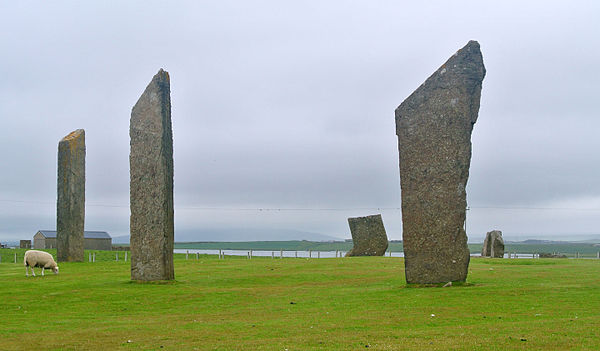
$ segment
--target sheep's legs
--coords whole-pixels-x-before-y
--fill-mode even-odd
[[[43,267],[41,267],[41,275],[44,276],[44,272],[45,268]]]
[[[34,267],[33,266],[30,267],[31,269],[32,274],[35,278],[36,275],[35,274]]]
[[[29,275],[29,271],[28,266],[25,266],[26,270],[26,277],[30,276]]]

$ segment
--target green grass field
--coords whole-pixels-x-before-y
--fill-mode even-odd
[[[211,255],[185,261],[185,255],[177,255],[175,260],[176,282],[163,284],[133,283],[129,281],[129,262],[114,261],[114,252],[101,252],[94,263],[61,263],[59,276],[49,273],[44,277],[26,278],[22,260],[17,265],[3,260],[0,266],[0,350],[317,350],[479,350],[600,350],[600,260],[582,259],[472,259],[467,286],[444,288],[407,288],[405,284],[402,258],[366,257],[320,259],[285,259],[229,257],[222,261]],[[16,250],[1,250],[5,258]]]

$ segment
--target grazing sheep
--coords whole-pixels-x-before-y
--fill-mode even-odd
[[[35,250],[29,250],[25,252],[24,260],[24,264],[26,268],[26,278],[30,275],[28,270],[31,266],[32,275],[35,276],[34,267],[42,267],[41,274],[44,277],[44,269],[51,269],[56,274],[58,274],[59,270],[57,263],[53,259],[52,255],[46,252]]]

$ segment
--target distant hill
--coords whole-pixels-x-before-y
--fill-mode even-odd
[[[175,241],[179,242],[200,241],[277,241],[300,240],[318,241],[341,240],[339,238],[319,233],[309,232],[290,229],[254,228],[220,228],[216,229],[203,229],[181,230],[175,230]]]
[[[285,241],[296,240],[319,241],[326,241],[343,240],[343,238],[331,236],[319,233],[295,230],[291,229],[251,228],[220,228],[216,229],[195,229],[175,230],[175,242],[204,242],[211,241],[215,242],[256,241]],[[129,244],[129,236],[120,236],[113,238],[112,242],[116,244]]]

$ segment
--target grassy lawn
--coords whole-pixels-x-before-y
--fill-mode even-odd
[[[61,263],[59,276],[49,273],[44,277],[26,278],[24,266],[3,260],[0,267],[0,350],[363,350],[449,349],[460,350],[585,350],[600,350],[600,260],[535,259],[472,259],[467,286],[444,288],[406,288],[402,258],[364,257],[320,259],[285,259],[228,257],[223,261],[211,255],[185,261],[185,255],[175,255],[176,282],[164,284],[140,284],[129,281],[129,262],[114,261],[114,252],[99,253],[95,263]]]

